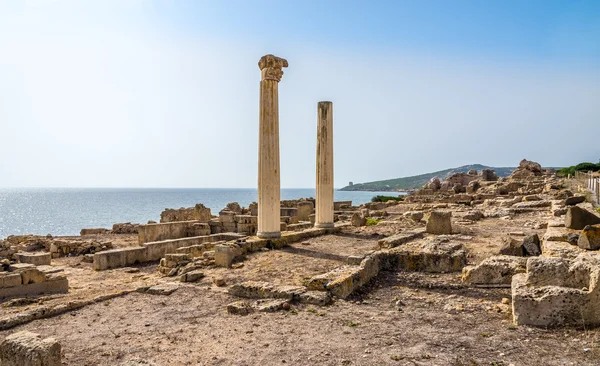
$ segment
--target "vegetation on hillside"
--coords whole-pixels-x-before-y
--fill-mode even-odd
[[[456,168],[439,171],[430,173],[407,177],[386,180],[355,184],[351,186],[347,186],[341,189],[343,191],[398,191],[416,189],[420,188],[431,179],[436,177],[442,180],[455,173],[464,172],[471,170],[493,169],[499,177],[505,177],[511,174],[515,168],[511,167],[490,167],[479,164],[474,164],[472,165],[467,165]]]
[[[376,195],[378,196],[374,196],[371,200],[371,202],[378,202],[397,201],[403,201],[404,199],[404,197],[400,196],[390,196]]]
[[[582,171],[586,172],[591,171],[600,171],[600,162],[596,164],[588,162],[584,162],[576,165],[565,168],[563,168],[557,171],[558,174],[562,176],[566,176],[570,174],[574,175],[576,171]]]

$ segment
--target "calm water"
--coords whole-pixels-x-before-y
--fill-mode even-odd
[[[161,212],[166,208],[190,207],[199,202],[210,208],[215,215],[229,202],[236,201],[246,207],[252,202],[257,200],[257,189],[54,189],[0,189],[0,239],[10,235],[28,234],[47,235],[78,235],[82,228],[102,227],[109,228],[115,223],[122,222],[145,223],[149,220],[159,221]],[[366,192],[353,192],[335,191],[335,200],[352,200],[356,205],[370,201],[374,195],[383,194],[391,195],[396,193]],[[281,189],[281,199],[295,199],[315,196],[315,189]]]

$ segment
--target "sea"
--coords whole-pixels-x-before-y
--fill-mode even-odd
[[[214,216],[230,202],[236,202],[245,207],[257,200],[257,189],[162,189],[84,188],[0,188],[0,239],[13,235],[22,235],[26,234],[63,236],[78,235],[82,228],[111,228],[114,223],[146,223],[150,220],[159,221],[161,212],[166,208],[191,207],[200,202],[211,209]],[[399,192],[377,192],[343,191],[336,190],[333,197],[337,201],[351,201],[356,205],[369,202],[374,195],[393,195],[404,194]],[[281,189],[281,199],[297,199],[307,197],[315,197],[315,189],[290,189]]]

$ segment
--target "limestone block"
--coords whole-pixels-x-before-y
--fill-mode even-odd
[[[522,241],[514,238],[510,236],[506,236],[502,238],[503,244],[499,251],[501,255],[521,257],[525,255]]]
[[[401,245],[422,237],[423,237],[424,233],[422,230],[414,230],[416,231],[404,232],[379,240],[378,244],[380,248],[394,248]]]
[[[526,274],[514,275],[512,284],[513,306],[513,318],[515,323],[542,326],[580,325],[595,325],[600,324],[600,309],[597,305],[600,300],[600,287],[598,286],[600,277],[600,259],[585,252],[574,259],[535,257],[528,259]]]
[[[234,315],[247,315],[253,312],[254,312],[254,308],[248,302],[244,301],[237,301],[232,303],[228,304],[226,308],[228,313]]]
[[[17,253],[16,256],[17,260],[21,263],[27,263],[32,264],[37,266],[40,265],[51,265],[51,254],[42,252],[43,253]]]
[[[367,221],[366,217],[361,214],[362,213],[356,212],[352,214],[351,221],[352,226],[358,227],[365,226]]]
[[[565,219],[565,227],[577,230],[581,230],[587,225],[591,225],[600,224],[600,218],[593,213],[585,209],[581,208],[577,206],[572,206],[568,208],[567,213]]]
[[[577,244],[580,248],[590,250],[596,250],[600,249],[600,225],[589,225],[585,226],[578,238]]]
[[[299,302],[309,304],[322,306],[329,305],[332,301],[331,295],[327,292],[323,291],[307,291],[300,294],[298,300]]]
[[[461,271],[463,267],[467,264],[466,252],[462,244],[449,242],[418,241],[411,242],[390,250],[389,252],[392,258],[389,263],[392,268],[385,269],[438,273],[443,272],[454,272]]]
[[[551,202],[546,200],[539,200],[537,201],[528,201],[524,202],[516,203],[511,207],[515,208],[542,208],[549,207],[551,206]]]
[[[302,286],[297,286],[279,285],[267,282],[253,281],[248,281],[233,285],[228,289],[228,293],[235,296],[247,298],[260,299],[270,298],[283,299],[290,301],[297,298],[306,291],[306,288]]]
[[[58,274],[52,274],[47,276],[46,281],[34,283],[29,283],[31,284],[4,288],[0,288],[0,298],[31,296],[42,294],[64,293],[68,292],[68,280],[64,275]]]
[[[215,246],[215,265],[225,267],[230,267],[236,257],[242,255],[242,251],[240,247],[236,244],[221,244]]]
[[[36,283],[38,283],[46,281],[46,274],[36,268],[28,268],[19,271],[21,275],[22,279],[22,284],[25,285]]]
[[[432,234],[439,234],[437,235],[446,234],[452,234],[451,217],[451,212],[433,211],[428,214],[427,219],[426,232]]]
[[[504,255],[499,256],[495,256],[484,259],[481,263],[475,266],[468,266],[463,269],[462,276],[462,280],[468,283],[475,284],[498,285],[510,285],[512,280],[512,276],[518,273],[525,273],[527,260],[527,258]]]
[[[219,214],[219,221],[222,223],[235,223],[235,216],[237,215],[236,212],[228,211],[221,211]]]
[[[562,227],[551,227],[549,226],[546,231],[542,238],[542,241],[567,241],[569,232],[566,228]]]
[[[5,366],[61,366],[61,345],[53,338],[47,338],[43,339],[40,335],[26,331],[15,333],[8,336],[0,345],[0,365]]]
[[[0,288],[2,288],[13,287],[22,285],[22,278],[20,273],[19,273],[0,272]]]
[[[423,219],[424,215],[424,213],[419,211],[409,211],[405,213],[404,212],[404,217],[409,218],[414,221],[417,222],[421,221]]]
[[[136,247],[134,248],[125,248],[99,252],[94,254],[93,261],[93,270],[102,270],[129,266],[133,264],[140,263],[147,261],[147,247]]]
[[[204,273],[200,270],[192,270],[194,271],[187,272],[181,275],[179,278],[181,282],[196,282],[205,277]]]
[[[547,240],[542,242],[542,252],[544,256],[550,257],[554,257],[569,258],[573,259],[585,251],[585,250],[571,244],[565,241],[555,241]]]

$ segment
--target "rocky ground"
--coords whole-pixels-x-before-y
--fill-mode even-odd
[[[237,260],[231,268],[209,266],[202,269],[204,276],[198,282],[182,283],[171,277],[160,276],[155,263],[96,272],[81,256],[54,258],[51,265],[63,270],[69,279],[70,293],[4,301],[0,309],[0,323],[34,312],[41,313],[58,308],[65,310],[60,315],[32,321],[0,332],[0,338],[24,329],[55,338],[62,344],[64,365],[78,365],[367,365],[600,365],[600,328],[568,327],[549,329],[513,325],[510,288],[470,286],[461,280],[461,273],[384,272],[346,299],[337,298],[327,307],[294,302],[285,310],[235,315],[227,312],[227,304],[241,300],[228,293],[228,286],[248,281],[265,281],[279,285],[304,286],[308,279],[347,264],[351,257],[368,254],[379,248],[378,240],[397,233],[423,229],[426,223],[411,219],[409,212],[435,210],[452,213],[452,235],[435,235],[436,240],[445,240],[464,245],[469,264],[476,264],[500,251],[505,236],[543,235],[547,222],[555,218],[550,207],[531,207],[508,214],[494,214],[506,200],[491,205],[477,204],[487,217],[480,219],[466,219],[474,214],[472,205],[412,202],[389,206],[377,225],[357,227],[345,226],[339,233],[311,238],[278,250],[263,249]],[[114,247],[135,246],[135,236],[109,234]],[[109,235],[99,234],[94,240],[104,241]],[[147,291],[158,284],[160,291]],[[423,240],[432,239],[430,233]]]

